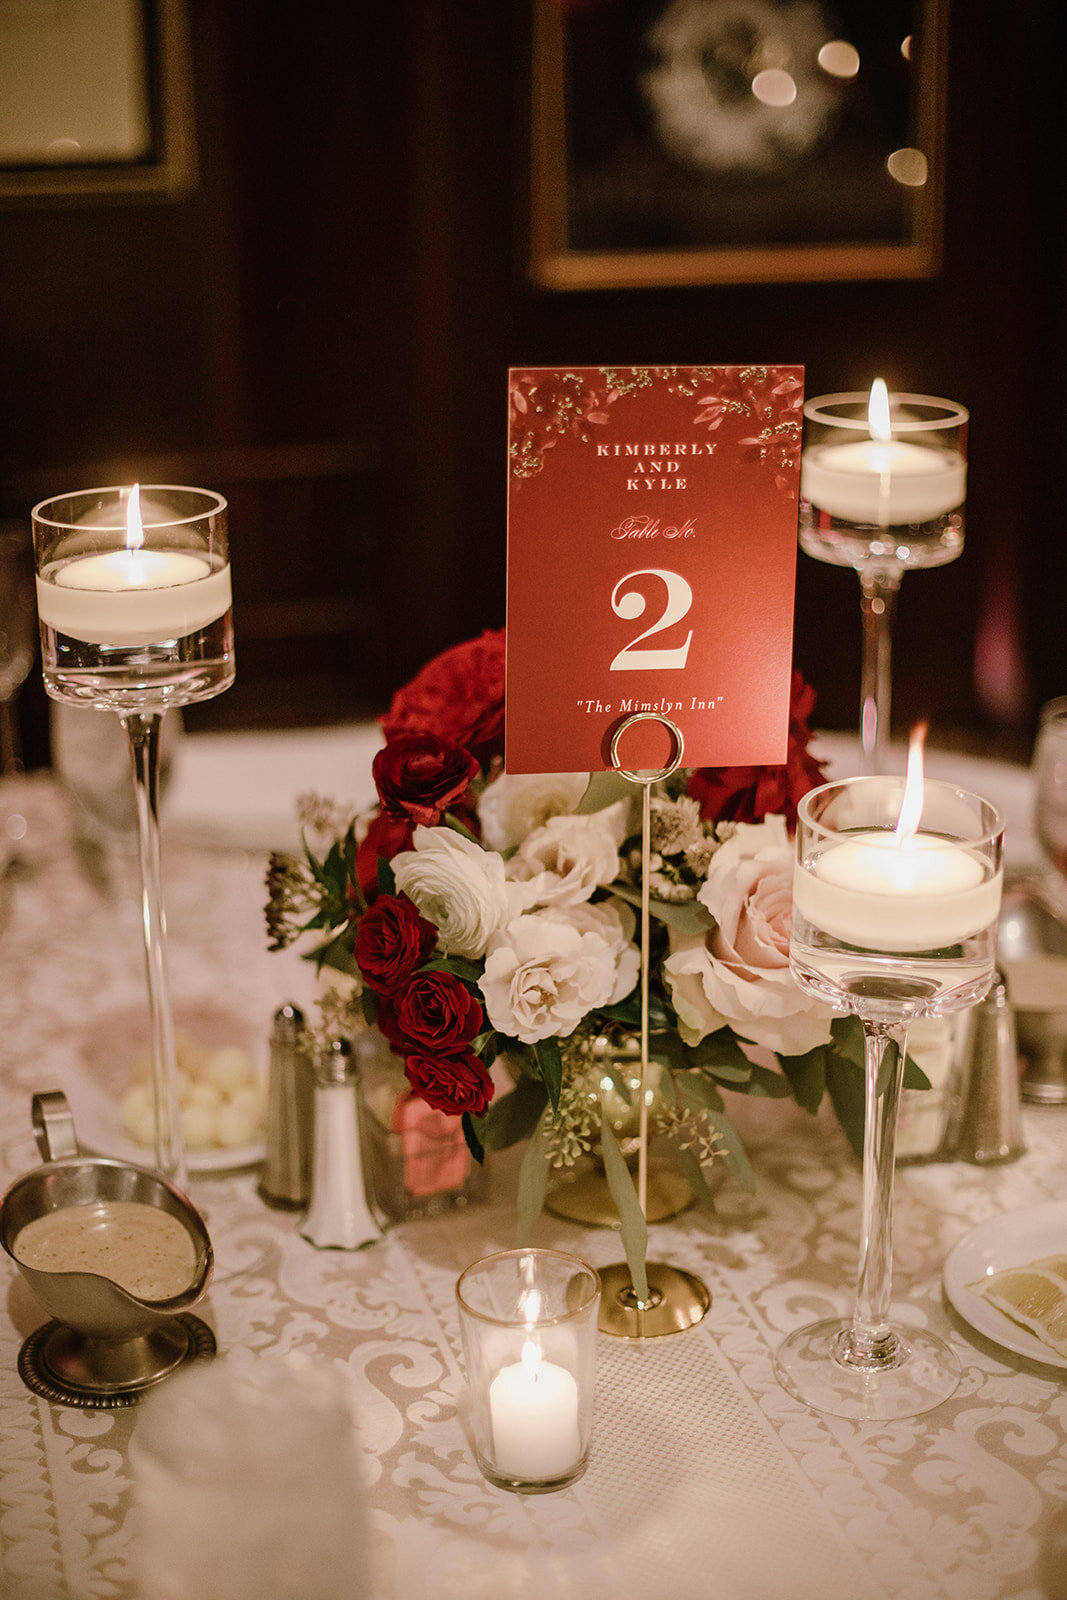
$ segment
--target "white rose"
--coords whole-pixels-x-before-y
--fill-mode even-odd
[[[679,1020],[681,1036],[692,1045],[727,1023],[744,1039],[790,1056],[801,1054],[829,1040],[833,1011],[801,990],[790,973],[788,952],[791,923],[793,858],[784,818],[771,815],[758,825],[743,825],[713,856],[698,896],[717,923],[706,935],[670,936],[671,952],[662,968]]]
[[[613,896],[608,901],[586,902],[571,906],[558,905],[553,908],[553,915],[564,919],[581,932],[596,932],[610,948],[615,962],[615,986],[606,1004],[616,1005],[629,994],[637,981],[640,967],[640,953],[633,940],[636,927],[636,917],[631,907]]]
[[[486,1012],[493,1027],[504,1034],[530,1044],[551,1037],[569,1035],[591,1009],[608,1003],[616,985],[616,959],[611,946],[599,932],[582,932],[570,922],[549,913],[534,912],[517,918],[492,938],[481,983]]]
[[[439,947],[446,953],[477,959],[483,955],[492,934],[519,913],[529,901],[521,887],[507,882],[502,858],[449,828],[419,826],[413,832],[414,849],[396,854],[391,863],[397,888],[414,902],[420,913],[437,926]]]
[[[527,837],[507,866],[508,878],[528,884],[532,905],[576,904],[588,900],[598,887],[611,883],[618,874],[620,866],[618,851],[625,814],[625,802],[588,815],[554,816]]]
[[[512,775],[504,773],[487,786],[478,804],[478,811],[484,840],[493,850],[504,851],[517,847],[532,832],[553,816],[574,813],[588,785],[588,775],[579,773]]]

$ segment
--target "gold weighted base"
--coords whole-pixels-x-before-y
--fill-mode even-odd
[[[597,1165],[576,1166],[565,1170],[546,1195],[545,1209],[557,1217],[589,1225],[608,1227],[618,1225],[619,1214],[602,1169]],[[646,1219],[651,1223],[666,1220],[679,1214],[694,1202],[693,1191],[681,1175],[670,1165],[650,1162],[647,1183]]]
[[[642,1308],[633,1288],[629,1266],[623,1261],[598,1270],[601,1281],[601,1298],[598,1326],[600,1331],[613,1336],[634,1339],[647,1339],[685,1331],[700,1322],[710,1308],[711,1296],[705,1284],[694,1275],[666,1264],[650,1262],[645,1265],[650,1297]]]

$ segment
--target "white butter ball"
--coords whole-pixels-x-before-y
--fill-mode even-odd
[[[181,1111],[181,1120],[182,1134],[186,1145],[192,1148],[202,1148],[213,1145],[216,1141],[218,1114],[214,1108],[194,1103],[185,1105]]]
[[[228,1046],[210,1052],[204,1061],[201,1076],[203,1081],[216,1085],[223,1093],[230,1094],[244,1084],[254,1081],[255,1075],[251,1060],[247,1052],[237,1046]]]
[[[224,1147],[231,1148],[250,1143],[254,1140],[259,1130],[259,1118],[246,1107],[226,1103],[220,1110],[217,1117],[216,1136],[218,1143]]]

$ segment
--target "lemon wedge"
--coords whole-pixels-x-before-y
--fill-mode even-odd
[[[1022,1266],[1008,1268],[980,1280],[971,1287],[992,1305],[1062,1356],[1067,1356],[1067,1254],[1043,1258]]]

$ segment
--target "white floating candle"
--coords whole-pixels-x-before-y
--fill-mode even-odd
[[[960,452],[906,441],[892,436],[888,396],[883,381],[877,378],[872,386],[868,414],[869,438],[814,445],[804,451],[801,466],[801,493],[812,506],[846,522],[886,527],[930,521],[963,505],[966,492],[966,463]]]
[[[213,570],[207,555],[136,548],[107,551],[52,565],[36,578],[39,619],[60,633],[84,642],[121,647],[143,646],[197,632],[225,614],[232,602],[230,569],[228,564]]]
[[[1000,877],[988,877],[982,862],[963,845],[925,833],[901,839],[895,833],[870,831],[842,837],[796,867],[793,898],[801,916],[822,931],[853,946],[899,952],[940,949],[960,942],[996,921],[1001,893]]]
[[[489,1400],[495,1462],[500,1475],[532,1481],[551,1480],[573,1470],[581,1455],[577,1385],[570,1371],[542,1359],[539,1348],[529,1340],[523,1345],[521,1361],[503,1368],[490,1385]]]

